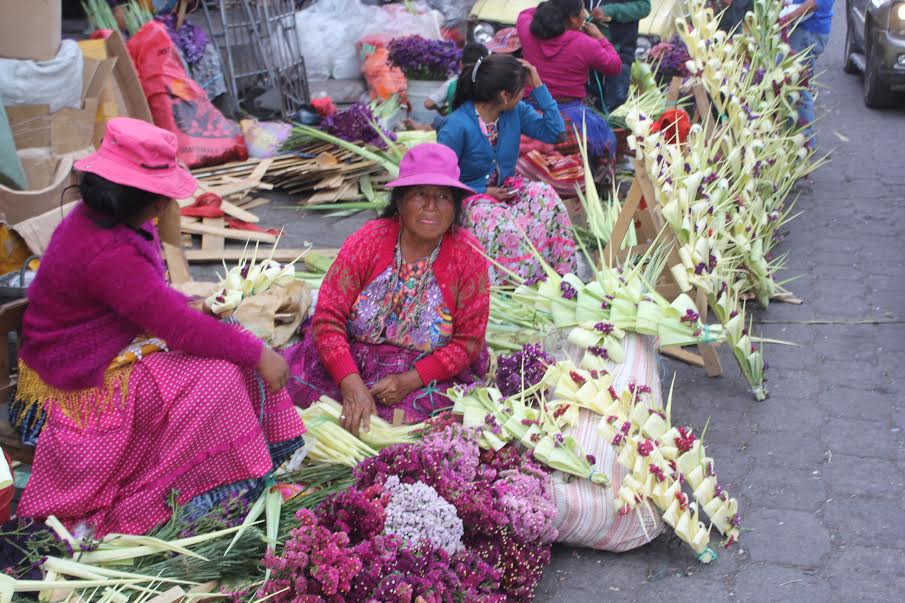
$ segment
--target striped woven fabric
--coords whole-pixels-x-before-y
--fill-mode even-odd
[[[553,495],[557,510],[555,525],[559,533],[558,542],[614,552],[623,552],[642,546],[657,537],[665,529],[659,513],[652,504],[647,503],[626,515],[620,515],[616,494],[621,487],[623,477],[628,471],[619,464],[614,448],[600,437],[596,429],[601,417],[583,409],[578,426],[566,432],[577,440],[586,453],[596,456],[595,469],[606,473],[610,478],[610,485],[603,487],[585,479],[567,479],[559,472],[552,474]],[[656,354],[652,338],[628,333],[624,341],[626,359],[620,364],[611,363],[607,368],[614,377],[614,387],[621,392],[632,382],[651,387],[654,406],[662,409],[662,401]],[[559,358],[580,358],[576,351],[547,341],[548,352]]]
[[[546,182],[552,187],[561,198],[572,198],[576,196],[576,185],[583,188],[584,182],[584,171],[579,155],[563,156],[556,152],[544,153],[538,150],[530,150],[518,159],[516,169],[518,173],[530,180]]]

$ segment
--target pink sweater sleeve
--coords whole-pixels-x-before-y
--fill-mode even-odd
[[[589,51],[589,67],[599,72],[604,75],[616,75],[621,71],[622,65],[621,59],[610,41],[605,38],[598,40],[587,37],[587,44]]]
[[[185,296],[170,288],[150,261],[131,246],[118,246],[98,255],[86,268],[86,285],[96,298],[111,308],[114,312],[167,343],[170,349],[205,357],[222,359],[241,366],[255,367],[261,358],[263,343],[252,335],[194,310],[187,305]]]

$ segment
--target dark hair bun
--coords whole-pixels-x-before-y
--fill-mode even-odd
[[[82,174],[79,187],[83,202],[96,212],[107,218],[110,226],[120,223],[128,223],[140,214],[153,203],[162,198],[161,195],[125,185],[117,184],[91,172],[86,172]]]

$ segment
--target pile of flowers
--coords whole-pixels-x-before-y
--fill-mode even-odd
[[[543,378],[548,366],[554,364],[555,360],[544,352],[540,343],[524,344],[521,350],[516,353],[498,356],[495,380],[496,386],[503,396],[512,396],[539,383]]]
[[[655,72],[660,81],[666,82],[675,77],[685,77],[689,75],[686,64],[691,58],[685,45],[676,34],[668,41],[658,43],[649,51],[649,60],[655,67]]]
[[[454,600],[496,602],[530,600],[550,557],[550,548],[557,535],[553,522],[555,513],[546,473],[527,456],[510,447],[482,455],[475,431],[450,423],[417,443],[390,446],[363,462],[354,470],[355,482],[351,488],[334,496],[313,511],[298,511],[297,524],[279,555],[268,552],[264,562],[272,577],[257,593],[258,597],[272,596],[275,601],[450,601]]]
[[[380,132],[374,127],[378,120],[369,106],[363,103],[357,103],[340,112],[336,112],[328,116],[321,122],[320,127],[324,132],[346,141],[368,144],[383,148],[387,147],[383,137],[395,140],[392,132]]]
[[[388,46],[389,60],[393,65],[401,69],[407,78],[419,80],[433,80],[440,81],[445,80],[458,71],[458,64],[461,58],[461,52],[453,41],[437,40],[429,40],[417,35],[392,39]]]

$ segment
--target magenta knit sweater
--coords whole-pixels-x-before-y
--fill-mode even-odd
[[[586,95],[586,84],[590,70],[595,70],[606,76],[618,74],[621,69],[621,59],[611,43],[605,38],[597,40],[582,32],[570,30],[552,39],[540,39],[531,34],[530,27],[536,8],[531,8],[520,13],[517,19],[516,27],[522,46],[523,58],[535,66],[542,80],[546,85],[551,95],[558,101],[576,99],[583,99]]]
[[[154,235],[151,242],[123,224],[106,229],[94,223],[92,210],[81,202],[54,232],[35,279],[28,290],[29,304],[23,320],[23,343],[19,357],[47,383],[59,389],[74,390],[102,385],[105,370],[115,357],[139,334],[148,333],[164,340],[171,349],[206,357],[224,359],[242,366],[255,367],[259,361],[263,343],[252,335],[204,315],[188,306],[188,298],[168,286],[155,227],[149,223],[144,229]]]

